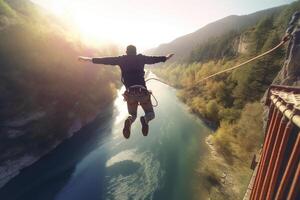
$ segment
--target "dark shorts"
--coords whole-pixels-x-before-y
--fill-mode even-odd
[[[125,101],[126,99],[128,110],[128,112],[133,118],[134,121],[137,115],[137,108],[140,104],[145,113],[146,120],[149,121],[154,118],[154,112],[151,100],[151,92],[150,92],[146,89],[138,88],[134,88],[132,89],[126,90],[124,94],[123,94]]]

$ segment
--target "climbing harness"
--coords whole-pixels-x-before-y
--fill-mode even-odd
[[[151,90],[147,90],[148,89],[141,85],[134,85],[130,87],[126,90],[128,93],[131,88],[139,88],[140,93],[143,90],[145,90],[152,96],[155,101],[155,104],[152,104],[153,107],[158,107],[159,103],[157,99],[154,95],[152,91]],[[169,85],[168,83],[164,81],[157,78],[150,78],[144,81],[147,82],[153,80],[160,82],[164,84]],[[124,97],[124,101],[126,101],[125,92],[123,95]]]
[[[150,78],[146,80],[145,81],[145,82],[152,81],[150,80],[155,80],[164,84],[169,85],[168,83],[160,79],[156,78]]]
[[[152,96],[155,101],[155,104],[154,105],[152,104],[153,107],[157,107],[158,105],[158,101],[154,95],[153,95],[152,91],[147,89],[145,86],[141,85],[135,85],[131,86],[127,89],[126,90],[124,94],[123,93],[124,101],[127,101],[127,97],[128,95],[132,95],[131,91],[132,92],[136,95],[137,94],[138,94],[142,96],[143,95],[148,95]],[[156,80],[160,81],[159,79]],[[139,104],[140,106],[140,103]]]

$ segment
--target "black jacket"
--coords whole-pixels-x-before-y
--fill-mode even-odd
[[[93,57],[92,62],[96,64],[117,65],[120,66],[121,71],[122,75],[122,79],[125,86],[127,88],[134,85],[141,85],[145,87],[146,87],[144,76],[145,72],[144,71],[144,65],[147,64],[153,64],[161,62],[165,62],[167,58],[164,56],[147,56],[140,54],[138,55],[125,55],[117,57],[112,57],[94,58]]]

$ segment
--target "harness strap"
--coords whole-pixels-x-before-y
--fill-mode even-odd
[[[141,85],[134,85],[130,86],[130,87],[126,89],[126,91],[130,91],[130,89],[134,89],[135,88],[147,90],[147,88],[145,86]]]
[[[152,96],[155,101],[155,104],[154,105],[152,104],[153,107],[157,107],[158,105],[158,101],[154,95],[153,95],[152,91],[147,89],[145,86],[141,85],[133,85],[126,89],[125,93],[123,94],[124,98],[124,101],[126,101],[126,92],[130,94],[130,89],[139,89],[141,93],[143,89],[144,90],[148,92],[148,94]],[[140,106],[140,103],[139,104]]]

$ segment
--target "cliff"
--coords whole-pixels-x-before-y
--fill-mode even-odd
[[[30,165],[54,148],[65,139],[69,138],[82,127],[89,123],[110,104],[115,95],[115,89],[118,84],[118,73],[114,70],[78,63],[77,55],[101,55],[100,51],[89,48],[75,38],[70,37],[71,33],[57,20],[48,13],[27,0],[0,0],[0,111],[0,188],[25,167]],[[102,47],[101,52],[108,51],[113,55],[113,51],[108,47]]]

